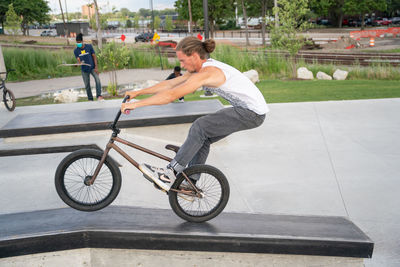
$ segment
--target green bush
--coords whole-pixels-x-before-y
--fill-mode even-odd
[[[30,49],[8,48],[3,48],[4,61],[7,69],[15,69],[16,71],[10,73],[8,80],[12,81],[16,81],[40,79],[78,75],[80,74],[80,68],[72,67],[59,67],[60,64],[67,63],[76,63],[76,60],[72,50],[40,50]]]

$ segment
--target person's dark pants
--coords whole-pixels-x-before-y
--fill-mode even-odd
[[[183,145],[180,148],[177,154],[170,164],[177,172],[181,172],[186,166],[191,166],[197,164],[204,164],[208,156],[211,144],[231,134],[242,130],[251,129],[260,126],[265,119],[265,114],[260,115],[248,109],[237,107],[231,107],[222,109],[212,114],[201,117],[195,121],[191,127],[187,138]]]
[[[97,99],[100,95],[101,97],[101,83],[98,74],[92,68],[91,72],[86,72],[82,71],[82,75],[84,83],[88,98],[89,101],[93,101],[93,97],[90,84],[90,75],[92,75],[95,81],[96,85],[96,95]]]

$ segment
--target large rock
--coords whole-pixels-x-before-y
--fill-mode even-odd
[[[334,72],[333,77],[333,79],[338,80],[345,80],[347,78],[348,72],[343,70],[338,69]]]
[[[320,80],[332,80],[332,77],[329,75],[323,72],[319,71],[316,76],[317,79]]]
[[[63,90],[62,92],[55,96],[55,100],[62,103],[70,103],[77,102],[78,98],[78,94],[80,93],[72,89],[69,90]]]
[[[313,80],[314,78],[313,73],[306,68],[304,67],[300,67],[299,69],[298,67],[297,74],[297,78],[300,79],[309,80]]]
[[[254,83],[260,82],[259,81],[259,75],[257,71],[255,70],[250,70],[242,73],[247,77]]]

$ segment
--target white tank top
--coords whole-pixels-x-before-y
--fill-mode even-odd
[[[209,88],[211,87],[204,88],[220,96],[228,101],[232,106],[237,107],[242,107],[251,110],[260,115],[266,114],[269,110],[269,109],[265,100],[259,89],[253,84],[253,82],[238,70],[231,66],[219,61],[213,59],[209,59],[203,63],[202,67],[212,66],[218,68],[222,70],[225,76],[225,83],[218,88]]]

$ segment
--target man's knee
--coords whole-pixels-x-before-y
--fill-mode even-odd
[[[201,122],[201,118],[199,119],[197,119],[192,125],[189,132],[189,136],[191,136],[199,138],[203,141],[205,141],[207,138],[205,130],[204,132],[204,127],[203,127]]]

